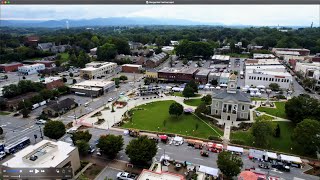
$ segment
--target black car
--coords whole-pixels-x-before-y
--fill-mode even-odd
[[[268,163],[260,163],[258,166],[263,169],[269,169],[270,168]]]

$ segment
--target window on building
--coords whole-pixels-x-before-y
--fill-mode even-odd
[[[218,110],[217,111],[216,109],[215,114],[218,114]]]
[[[243,104],[242,106],[242,110],[245,110],[245,106]]]

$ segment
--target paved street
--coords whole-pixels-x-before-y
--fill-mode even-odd
[[[172,145],[164,144],[160,141],[158,144],[158,151],[155,157],[159,160],[164,153],[173,159],[181,161],[185,161],[200,165],[203,165],[211,167],[218,168],[216,163],[218,154],[214,153],[210,153],[209,157],[204,157],[200,156],[200,150],[194,148],[186,145],[186,143],[180,146],[176,146]],[[320,178],[304,174],[303,174],[301,169],[295,168],[291,168],[291,173],[282,172],[274,169],[266,170],[258,168],[258,162],[254,162],[249,159],[247,153],[241,156],[244,163],[243,169],[248,168],[255,167],[257,171],[268,173],[271,175],[281,177],[288,180],[292,180],[295,177],[301,178],[305,180],[317,180]],[[103,130],[90,128],[89,131],[93,135],[91,140],[89,141],[92,146],[96,140],[102,135],[111,134],[118,135],[122,135],[123,133],[118,131],[110,130]],[[124,161],[129,161],[129,160],[123,149],[118,155],[116,159]],[[125,145],[126,146],[133,138],[128,136],[123,136]],[[108,174],[109,170],[104,173]],[[114,174],[111,170],[110,174]]]

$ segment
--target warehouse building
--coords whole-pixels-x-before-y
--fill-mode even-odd
[[[142,69],[142,65],[129,64],[126,64],[122,65],[122,72],[129,73],[140,73]]]
[[[80,160],[79,155],[78,148],[68,143],[61,141],[42,140],[36,144],[30,145],[23,150],[18,152],[14,154],[12,158],[3,163],[2,165],[12,168],[72,168],[73,174],[80,168]]]
[[[93,62],[86,64],[86,67],[80,70],[80,77],[84,79],[95,79],[105,77],[108,75],[113,73],[116,72],[117,65],[116,63],[108,62]]]
[[[29,75],[39,73],[39,71],[43,70],[45,69],[45,65],[43,64],[32,64],[34,65],[30,65],[22,66],[18,67],[19,74],[20,73],[24,75]]]
[[[158,71],[158,80],[162,81],[179,82],[188,82],[195,79],[195,76],[199,69],[190,67],[174,68],[172,68],[166,67]]]
[[[107,92],[113,91],[115,87],[115,83],[114,81],[96,80],[86,80],[88,81],[84,81],[71,86],[70,89],[70,91],[78,95],[97,97],[98,97],[102,95]]]
[[[13,63],[4,64],[0,64],[0,71],[6,72],[10,72],[17,71],[19,67],[23,66],[23,64],[21,63],[15,62],[11,62]]]

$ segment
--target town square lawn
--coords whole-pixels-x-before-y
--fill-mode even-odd
[[[179,117],[175,116],[171,116],[169,113],[169,108],[171,104],[176,101],[157,101],[159,102],[154,102],[138,106],[133,110],[132,120],[128,122],[123,125],[124,128],[132,128],[136,129],[154,131],[161,132],[178,134],[196,137],[202,138],[206,138],[206,139],[210,136],[214,136],[218,137],[219,135],[214,131],[216,131],[223,135],[222,131],[216,127],[208,125],[202,121],[192,114],[183,114]]]
[[[270,145],[264,149],[266,149],[275,151],[279,151],[289,153],[302,155],[302,150],[297,147],[294,143],[291,138],[294,129],[294,125],[292,122],[281,121],[277,122],[272,122],[275,127],[278,123],[280,127],[280,137],[276,138],[272,136],[270,140],[269,141]],[[244,145],[251,146],[255,146],[253,142],[253,138],[251,134],[251,129],[247,130],[249,131],[240,131],[232,132],[231,135],[231,140],[242,140],[244,143]]]
[[[184,97],[182,93],[183,92],[174,92],[173,95],[175,96]],[[202,95],[200,94],[195,94],[194,97],[199,97]]]
[[[285,102],[274,102],[274,103],[276,107],[276,108],[263,107],[259,107],[255,110],[262,112],[266,112],[264,113],[268,114],[278,117],[286,119],[285,106]]]
[[[198,106],[202,103],[204,102],[200,100],[202,99],[200,98],[196,99],[188,99],[184,100],[184,103],[191,106]]]

